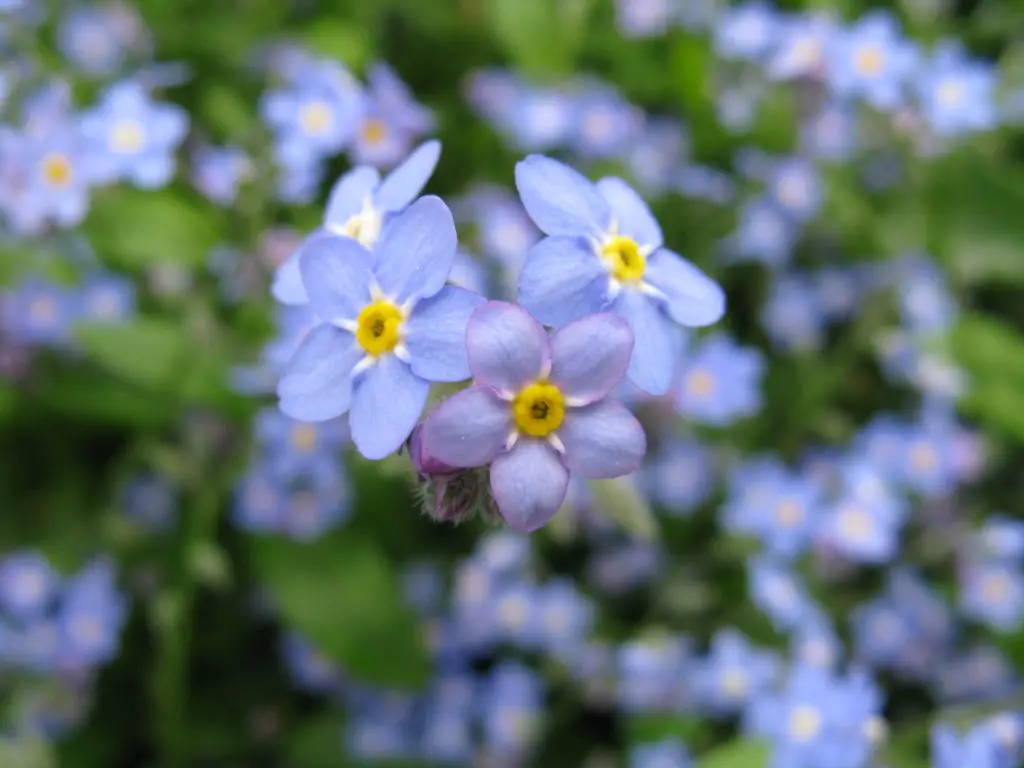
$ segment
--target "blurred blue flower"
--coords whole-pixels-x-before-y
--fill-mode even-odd
[[[682,768],[691,768],[693,763],[688,751],[682,741],[677,738],[633,746],[629,751],[628,764],[629,768]]]
[[[819,79],[825,75],[828,53],[834,44],[839,30],[838,22],[829,14],[812,12],[786,15],[775,21],[779,41],[768,62],[766,70],[770,77],[777,80],[787,80],[804,78]]]
[[[770,55],[778,38],[780,17],[776,9],[766,3],[753,1],[726,8],[718,18],[714,33],[714,47],[717,54],[725,59],[740,59],[756,63],[762,62]]]
[[[1006,633],[1016,631],[1024,621],[1024,572],[1018,567],[1006,563],[968,563],[961,574],[960,605],[965,616],[976,620],[997,631]]]
[[[323,458],[336,463],[341,457],[341,451],[348,439],[348,433],[344,422],[339,420],[312,424],[291,419],[276,408],[270,407],[262,410],[256,415],[255,434],[262,454],[283,478],[294,478],[317,467]]]
[[[303,691],[315,694],[338,694],[342,687],[342,676],[337,664],[320,651],[311,643],[299,634],[289,631],[281,637],[281,653],[285,667],[294,684]]]
[[[860,143],[860,122],[857,114],[846,101],[837,100],[826,103],[812,115],[803,121],[800,127],[800,145],[807,155],[824,161],[841,161],[850,159]]]
[[[616,20],[619,31],[625,36],[631,38],[651,37],[661,35],[668,31],[674,16],[677,0],[615,0]]]
[[[122,502],[126,516],[150,531],[167,531],[176,521],[178,495],[175,486],[164,476],[153,473],[147,473],[134,478],[126,485],[122,497]]]
[[[755,198],[744,203],[739,213],[738,227],[734,237],[734,249],[736,258],[754,260],[773,268],[783,267],[790,261],[793,250],[800,236],[799,226],[775,202],[767,198]]]
[[[648,454],[643,472],[645,492],[653,502],[665,508],[670,514],[679,515],[689,514],[706,501],[714,488],[715,474],[711,455],[708,449],[695,440],[686,438],[674,438],[661,447],[655,455]]]
[[[624,100],[619,93],[607,85],[588,82],[583,91],[575,95],[573,108],[574,118],[572,124],[574,131],[568,138],[574,150],[586,158],[598,158],[619,157],[641,137],[645,122],[644,111]]]
[[[628,712],[678,712],[682,703],[692,699],[693,692],[689,690],[690,677],[695,663],[691,642],[684,637],[659,636],[626,641],[619,646],[617,657],[617,698],[619,706]]]
[[[778,631],[792,630],[799,627],[812,615],[817,614],[817,607],[805,586],[787,566],[763,557],[752,558],[747,562],[748,586],[752,601],[770,620]]]
[[[90,323],[108,323],[113,324],[126,322],[136,315],[136,291],[134,282],[121,276],[96,272],[89,275],[79,290],[76,299],[78,319]]]
[[[698,689],[698,698],[700,709],[716,716],[729,716],[739,713],[751,698],[755,698],[774,682],[779,668],[779,660],[772,653],[754,648],[743,634],[734,629],[725,629],[717,632],[713,638],[707,657],[702,661],[697,671],[695,684]]]
[[[729,335],[714,334],[704,339],[686,356],[681,375],[681,380],[673,395],[676,409],[687,420],[719,427],[725,427],[742,418],[755,415],[761,408],[761,380],[765,372],[766,362],[759,349],[740,347]]]
[[[191,160],[191,179],[196,188],[209,200],[219,205],[229,206],[233,204],[237,198],[240,185],[253,177],[253,161],[242,149],[232,146],[203,145],[194,151]]]
[[[858,562],[877,563],[888,561],[897,554],[899,546],[899,533],[909,513],[904,499],[893,491],[874,468],[859,461],[855,460],[842,468],[843,488],[838,499],[832,503],[819,532],[824,541],[841,555]]]
[[[47,612],[56,596],[60,583],[60,578],[43,555],[36,551],[24,549],[12,552],[0,558],[0,619],[4,613],[20,621],[30,620],[43,615]]]
[[[931,732],[932,752],[932,768],[958,768],[969,765],[973,768],[1003,768],[1006,764],[1000,753],[1000,746],[992,732],[982,727],[974,727],[961,736],[948,725],[940,724],[933,727]]]
[[[566,165],[536,154],[516,164],[516,183],[524,205],[532,219],[548,237],[532,247],[520,276],[520,303],[545,324],[559,326],[606,308],[625,318],[632,328],[636,341],[627,375],[634,383],[654,395],[668,392],[683,336],[680,327],[711,325],[725,313],[725,298],[720,286],[691,264],[664,247],[660,228],[647,206],[623,180],[608,177],[594,184]]]
[[[491,672],[480,702],[485,749],[503,764],[513,764],[531,751],[539,738],[543,712],[544,685],[542,680],[533,670],[514,661],[508,660],[499,663]]]
[[[925,116],[933,130],[942,135],[952,135],[992,129],[998,124],[995,97],[998,74],[991,64],[968,58],[960,41],[946,40],[940,42],[925,64],[916,84]]]
[[[61,53],[77,71],[93,77],[108,77],[117,73],[124,63],[127,53],[145,45],[145,31],[135,9],[128,4],[114,3],[69,7],[59,20],[57,43]]]
[[[823,182],[820,174],[812,162],[802,157],[796,156],[784,159],[774,164],[770,171],[767,181],[767,191],[770,199],[786,214],[796,222],[804,222],[814,217],[818,212],[823,202],[824,194]]]
[[[110,662],[118,655],[120,644],[120,634],[127,617],[128,603],[115,584],[115,574],[111,564],[105,561],[94,561],[69,580],[64,587],[57,616],[59,636],[59,662],[63,667],[72,669],[93,667]]]
[[[909,81],[918,65],[918,53],[913,45],[904,37],[894,16],[886,11],[874,10],[866,13],[856,22],[842,31],[829,53],[829,83],[837,95],[844,97],[859,96],[878,109],[892,110],[902,105]]]
[[[60,344],[69,341],[73,324],[78,317],[78,298],[73,290],[39,278],[29,277],[7,294],[4,308],[5,324],[9,333],[19,342],[35,344]]]
[[[773,280],[766,302],[761,310],[761,324],[772,342],[789,351],[808,352],[819,350],[824,341],[825,318],[814,283],[807,275],[793,271]]]
[[[769,553],[787,558],[795,557],[805,551],[819,527],[822,502],[820,488],[807,478],[780,468],[762,470],[757,464],[733,475],[728,499],[724,511],[724,523],[730,530],[755,536]]]

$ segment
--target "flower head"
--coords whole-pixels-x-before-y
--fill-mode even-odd
[[[465,333],[469,363],[476,385],[450,398],[428,417],[423,428],[424,449],[435,459],[455,468],[490,466],[491,489],[503,519],[518,530],[533,531],[548,522],[564,501],[571,472],[583,478],[614,478],[635,471],[647,447],[641,424],[621,405],[606,398],[626,372],[634,338],[626,322],[606,312],[569,324],[549,338],[543,327],[521,308],[502,302],[487,302],[474,311]]]

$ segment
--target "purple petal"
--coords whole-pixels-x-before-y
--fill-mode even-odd
[[[450,466],[464,468],[483,466],[492,461],[501,451],[513,428],[510,404],[501,400],[490,387],[476,386],[457,393],[443,402],[425,421],[422,434],[423,446],[430,456]]]
[[[665,294],[669,313],[676,322],[688,327],[703,327],[717,322],[725,313],[725,295],[720,286],[694,265],[673,252],[663,248],[650,256],[645,274],[645,280]]]
[[[627,374],[631,381],[649,394],[659,396],[668,393],[681,353],[684,339],[683,332],[664,312],[657,301],[635,290],[625,289],[616,300],[613,310],[627,320],[634,334],[635,342]]]
[[[355,382],[349,418],[352,440],[361,454],[369,460],[380,460],[397,451],[408,438],[420,417],[429,393],[429,383],[414,375],[408,365],[391,354],[382,357]]]
[[[602,310],[606,303],[610,277],[602,262],[583,239],[566,237],[548,237],[534,245],[529,252],[519,277],[519,302],[542,323],[557,327]]]
[[[435,295],[418,303],[405,324],[405,343],[410,355],[410,362],[413,372],[420,377],[433,382],[456,382],[469,378],[470,372],[466,347],[466,333],[470,315],[486,300],[477,294],[452,286],[445,286]]]
[[[299,267],[301,250],[298,249],[279,266],[274,275],[271,290],[272,294],[276,301],[291,306],[301,306],[309,303],[309,296],[302,281],[301,272]]]
[[[581,477],[595,479],[610,479],[629,474],[637,469],[646,451],[646,438],[642,427],[632,413],[616,401],[606,400],[578,409],[570,409],[558,431],[558,435],[566,449],[564,460],[570,471]]]
[[[552,363],[551,380],[558,385],[566,396],[589,403],[603,398],[618,384],[627,371],[634,344],[633,334],[626,320],[610,312],[590,316],[565,326],[551,337]]]
[[[488,301],[474,311],[469,322],[466,337],[469,365],[476,383],[490,386],[502,392],[516,392],[528,383],[538,378],[551,361],[551,351],[547,334],[542,326],[520,307],[506,302]]]
[[[620,233],[632,238],[640,245],[658,249],[663,243],[663,237],[660,227],[647,205],[633,189],[622,178],[608,177],[600,180],[596,185],[599,192],[608,203],[618,223]]]
[[[314,311],[322,320],[354,320],[370,300],[369,286],[372,279],[372,268],[373,258],[370,252],[356,241],[352,239],[318,231],[309,237],[300,247],[300,271]]]
[[[432,140],[419,146],[398,166],[387,175],[374,195],[374,201],[377,208],[385,212],[399,211],[407,206],[418,196],[429,180],[435,169],[440,156],[441,146],[440,141]]]
[[[503,519],[514,529],[523,532],[532,532],[543,526],[552,518],[564,501],[569,481],[569,473],[556,452],[547,442],[530,439],[521,439],[510,452],[498,456],[491,465],[490,474],[491,489]]]
[[[371,197],[380,180],[377,170],[368,166],[358,166],[340,177],[331,191],[324,218],[324,226],[336,230],[342,230],[350,219],[361,211],[367,199]]]
[[[606,231],[611,217],[609,206],[590,181],[565,164],[541,155],[530,155],[515,166],[515,178],[520,197],[530,217],[543,232],[549,235],[584,236],[600,236]]]
[[[351,374],[353,368],[364,354],[351,334],[324,322],[309,332],[291,358],[277,387],[281,411],[292,418],[308,422],[325,421],[344,414],[349,408],[352,392]]]
[[[375,247],[378,263],[375,275],[378,283],[384,292],[400,303],[412,297],[424,298],[436,294],[445,284],[454,261],[457,244],[457,236],[452,213],[439,197],[428,196],[419,199],[387,223]]]

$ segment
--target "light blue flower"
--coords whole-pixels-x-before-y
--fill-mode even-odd
[[[670,27],[676,5],[675,0],[616,0],[615,5],[617,27],[624,37],[639,38],[656,36],[666,33]]]
[[[842,468],[842,494],[828,509],[819,533],[825,542],[840,554],[857,562],[882,563],[894,557],[899,550],[899,534],[907,515],[906,503],[901,495],[896,494],[874,468],[862,461],[853,461]]]
[[[772,51],[778,38],[779,16],[777,11],[770,5],[760,2],[749,2],[726,9],[719,18],[715,29],[714,42],[715,50],[720,57],[747,60],[753,62],[763,61]]]
[[[756,348],[741,347],[727,335],[715,334],[701,341],[700,345],[687,356],[674,400],[677,411],[689,420],[720,427],[728,426],[738,419],[754,415],[760,411],[762,405],[761,384],[766,368],[764,357]]]
[[[83,116],[83,133],[91,143],[90,165],[96,180],[105,183],[125,178],[140,188],[151,189],[162,187],[170,182],[175,170],[174,152],[187,133],[189,120],[186,112],[178,106],[154,103],[139,83],[132,81],[124,81],[113,86],[106,91],[99,105]]]
[[[777,32],[779,41],[768,61],[766,71],[771,78],[781,80],[804,78],[821,78],[826,73],[827,55],[838,33],[838,24],[831,16],[821,13],[798,13],[777,20]]]
[[[968,58],[959,42],[946,40],[940,43],[931,59],[926,63],[916,83],[925,116],[933,129],[938,133],[946,136],[992,129],[997,123],[996,89],[998,81],[997,72],[991,64]]]
[[[622,180],[608,177],[594,184],[568,166],[543,156],[531,155],[516,165],[516,185],[528,214],[547,236],[531,249],[520,276],[520,303],[545,325],[560,326],[605,309],[627,319],[636,340],[627,375],[635,384],[652,394],[667,393],[684,338],[682,328],[713,324],[725,313],[725,295],[719,286],[693,265],[664,247],[661,230],[644,201]]]
[[[457,382],[469,376],[465,337],[469,315],[484,300],[476,294],[445,284],[455,256],[457,237],[452,215],[441,199],[431,196],[420,199],[395,218],[382,234],[372,254],[356,240],[324,233],[310,238],[303,250],[299,268],[314,311],[323,322],[310,332],[294,355],[278,387],[281,409],[291,417],[306,421],[325,421],[349,412],[350,433],[357,448],[366,458],[381,459],[396,451],[409,436],[424,407],[431,382]]]
[[[699,707],[715,716],[727,716],[735,714],[743,708],[749,699],[758,695],[774,681],[779,667],[779,660],[773,653],[761,650],[752,645],[746,636],[737,630],[729,628],[717,632],[712,640],[708,655],[703,661],[697,671],[695,682],[698,692]]]
[[[30,550],[20,550],[11,553],[0,559],[0,608],[3,612],[20,620],[25,620],[44,615],[56,595],[60,579],[47,560],[38,552]]]
[[[642,426],[624,406],[607,398],[624,375],[632,347],[633,336],[626,322],[608,313],[591,316],[567,325],[549,338],[543,327],[521,308],[502,302],[488,302],[475,311],[465,334],[470,365],[476,385],[446,400],[425,422],[423,433],[425,452],[452,467],[490,467],[491,487],[502,517],[515,529],[530,532],[546,524],[565,500],[570,473],[587,478],[615,478],[636,470],[647,446]]]
[[[199,148],[192,156],[191,169],[191,179],[196,188],[209,200],[223,206],[232,205],[236,199],[240,185],[251,178],[254,170],[252,159],[241,149],[233,146],[223,147],[208,145]]]
[[[906,87],[918,64],[918,53],[914,47],[903,35],[895,18],[887,11],[869,11],[853,25],[841,33],[830,51],[829,70],[829,83],[836,94],[842,97],[859,96],[878,109],[891,110],[903,104]]]
[[[975,768],[1003,768],[1010,764],[1003,759],[1001,746],[993,731],[980,727],[973,728],[961,736],[950,725],[940,724],[933,727],[931,733],[932,755],[932,765],[936,768],[961,768],[966,765]]]
[[[327,234],[354,239],[371,250],[381,234],[386,218],[404,209],[418,196],[434,171],[440,154],[441,146],[438,141],[429,141],[417,148],[409,157],[382,180],[376,169],[368,166],[359,166],[345,174],[336,182],[328,201],[322,225],[279,267],[275,275],[272,290],[274,297],[283,304],[300,305],[309,304],[309,296],[303,284],[299,265],[303,253],[309,245],[321,242],[323,235]]]
[[[1024,622],[1024,572],[1019,567],[1001,563],[969,563],[961,577],[961,607],[965,616],[972,618],[997,631],[1005,633],[1017,631]]]

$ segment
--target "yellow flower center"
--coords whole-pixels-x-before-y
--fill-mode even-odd
[[[68,158],[62,154],[50,154],[45,157],[42,162],[42,170],[44,178],[51,186],[59,188],[66,188],[71,184],[72,174],[71,164]]]
[[[379,356],[390,352],[400,343],[402,323],[404,318],[400,309],[386,300],[377,300],[363,309],[357,319],[356,339],[362,348],[371,356]]]
[[[133,154],[138,152],[142,149],[144,142],[144,134],[142,128],[135,120],[126,120],[116,123],[110,133],[110,144],[115,151],[126,154]]]
[[[791,737],[796,741],[806,742],[815,738],[821,729],[821,715],[815,708],[808,706],[801,706],[793,709],[788,722],[788,729]]]
[[[325,133],[332,121],[332,111],[328,105],[321,101],[309,103],[302,108],[300,115],[300,123],[304,131],[308,134],[316,136]]]
[[[294,448],[299,452],[310,453],[316,448],[318,435],[315,427],[308,424],[300,424],[293,427],[291,434],[291,442]]]
[[[616,235],[607,242],[601,250],[601,256],[611,268],[613,277],[621,283],[639,283],[644,275],[644,271],[647,267],[647,260],[640,251],[640,247],[633,238]]]
[[[386,125],[381,119],[371,118],[364,121],[361,130],[363,139],[368,143],[373,144],[378,144],[383,140],[386,134]]]
[[[687,376],[687,387],[689,392],[696,397],[701,398],[707,397],[713,392],[715,383],[713,377],[706,371],[702,369],[696,369]]]
[[[563,423],[565,412],[564,397],[557,387],[547,382],[539,381],[526,387],[515,396],[513,403],[513,413],[516,426],[522,432],[534,437],[545,437],[555,431]]]
[[[855,63],[856,68],[861,74],[872,77],[877,75],[882,71],[884,63],[884,56],[881,50],[875,46],[868,46],[863,48],[856,54]]]

